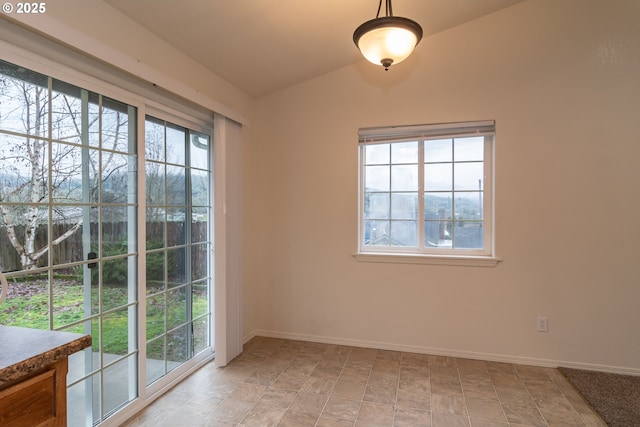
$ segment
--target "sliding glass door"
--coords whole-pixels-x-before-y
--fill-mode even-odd
[[[150,385],[206,348],[211,346],[210,332],[211,314],[210,294],[211,286],[211,168],[211,145],[209,136],[147,115],[145,127],[146,266],[146,385]]]
[[[125,103],[0,60],[0,270],[10,282],[10,293],[0,309],[0,324],[92,334],[93,347],[70,356],[68,380],[68,426],[96,426],[133,401],[147,398],[146,386],[166,382],[166,376],[206,350],[211,354],[212,225],[211,217],[212,182],[210,133],[204,127],[196,131],[150,117],[138,117],[144,106]]]
[[[136,217],[137,203],[136,108],[75,86],[2,62],[1,84],[2,98],[0,121],[0,162],[3,170],[0,191],[2,271],[9,278],[11,294],[4,304],[2,324],[92,334],[93,347],[70,357],[68,401],[74,406],[69,413],[69,426],[94,425],[137,396],[137,309],[137,273],[138,269]]]

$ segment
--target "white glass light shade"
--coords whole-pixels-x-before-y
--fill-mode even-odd
[[[417,40],[415,34],[405,29],[388,27],[372,30],[365,34],[361,37],[358,45],[364,57],[371,62],[375,64],[381,64],[383,59],[391,59],[393,64],[398,64],[409,56],[415,47]]]
[[[411,53],[422,37],[422,29],[418,24],[411,20],[405,18],[395,17],[383,17],[366,22],[356,29],[353,37],[355,43],[365,58],[375,64],[382,64],[387,70],[390,65],[399,63],[406,59]]]

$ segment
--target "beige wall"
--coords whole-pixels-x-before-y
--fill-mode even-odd
[[[561,364],[640,373],[640,127],[640,31],[637,25],[640,1],[532,0],[423,40],[413,57],[387,72],[364,61],[255,101],[246,152],[245,333],[251,337],[254,333],[543,364]],[[496,119],[495,232],[497,255],[504,260],[494,268],[360,263],[353,258],[357,243],[357,131],[359,127],[447,122]],[[537,332],[535,326],[538,314],[549,318],[549,333]]]

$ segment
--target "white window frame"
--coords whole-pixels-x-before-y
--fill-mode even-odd
[[[495,121],[475,121],[469,122],[390,127],[364,128],[359,130],[359,143],[358,168],[359,172],[358,241],[358,250],[354,256],[358,261],[455,265],[493,267],[501,260],[495,256],[494,239],[494,179]],[[483,196],[483,239],[484,247],[479,249],[429,248],[424,245],[424,159],[422,141],[437,139],[467,137],[472,136],[485,136],[483,165],[484,171]],[[378,246],[364,244],[365,222],[365,147],[369,145],[407,142],[419,140],[418,178],[418,208],[417,223],[418,243],[416,247],[382,245]]]

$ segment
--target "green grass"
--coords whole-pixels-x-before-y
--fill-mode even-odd
[[[15,326],[46,330],[50,329],[49,320],[49,290],[45,279],[35,277],[29,280],[11,283],[12,292],[0,307],[0,325]],[[85,301],[84,286],[76,281],[64,278],[55,281],[53,293],[53,328],[70,332],[85,333],[83,323],[65,329],[65,326],[99,313],[100,305],[98,288],[92,288],[90,313],[85,314]],[[104,353],[125,355],[128,351],[129,333],[129,309],[125,307],[128,301],[128,292],[126,288],[118,287],[104,287],[102,291],[102,311],[115,310],[102,316],[102,345]],[[162,335],[165,331],[165,326],[171,328],[185,322],[186,318],[184,311],[185,306],[184,298],[174,298],[165,311],[165,297],[154,299],[150,304],[154,310],[148,310],[147,321],[147,339]],[[196,293],[193,302],[193,313],[203,313],[207,311],[208,304],[206,296]],[[93,338],[93,350],[98,351],[100,344],[99,334],[100,322],[94,318],[91,322],[91,334]],[[171,294],[180,297],[181,293]]]
[[[18,297],[10,299],[6,299],[1,306],[0,317],[0,324],[5,325],[25,327],[37,329],[49,329],[48,312],[48,295],[44,294],[38,294],[27,297]]]

